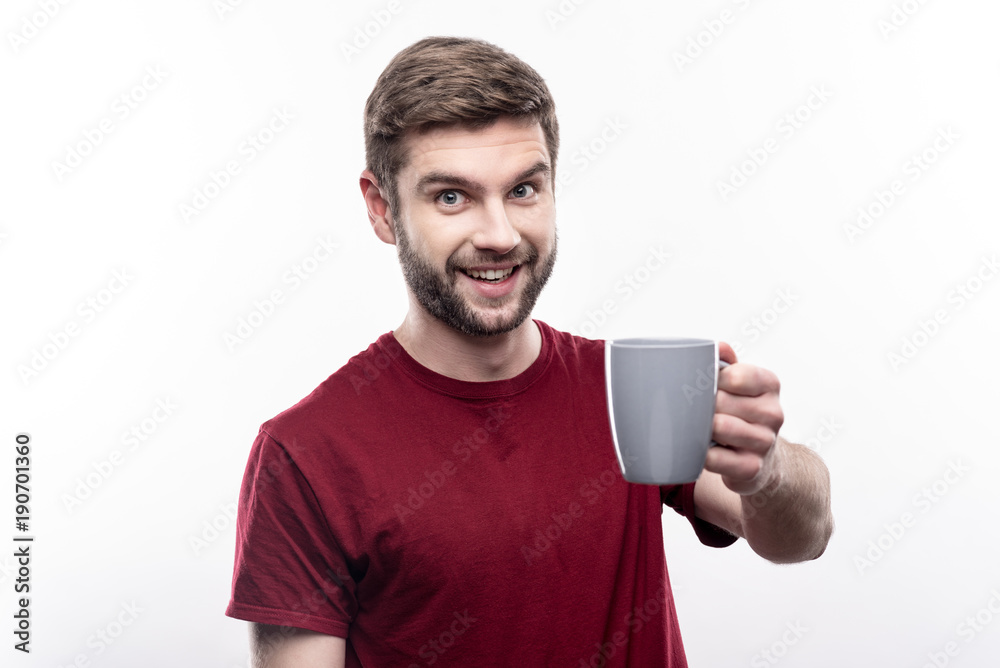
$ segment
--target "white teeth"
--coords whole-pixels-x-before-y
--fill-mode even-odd
[[[495,280],[502,280],[511,274],[514,268],[510,268],[501,270],[496,270],[490,269],[485,271],[473,270],[465,270],[466,274],[476,279]]]

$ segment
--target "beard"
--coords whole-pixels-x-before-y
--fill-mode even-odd
[[[556,257],[556,240],[549,255],[541,259],[535,246],[518,247],[505,254],[481,253],[464,263],[465,267],[487,264],[510,263],[518,265],[515,273],[524,275],[519,278],[523,283],[519,293],[513,293],[487,303],[483,301],[482,309],[476,309],[472,299],[461,296],[457,287],[458,273],[464,270],[456,263],[454,254],[447,260],[443,274],[437,270],[415,250],[407,234],[403,221],[397,220],[395,226],[397,253],[407,285],[421,306],[431,315],[445,324],[469,336],[490,337],[510,332],[520,326],[530,315],[539,296],[552,273]],[[502,307],[515,299],[519,300],[514,313],[505,318],[487,320],[481,310]]]

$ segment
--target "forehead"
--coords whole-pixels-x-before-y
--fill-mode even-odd
[[[541,126],[536,122],[525,123],[503,117],[488,127],[472,129],[456,125],[438,127],[409,135],[403,140],[408,158],[406,165],[399,174],[400,183],[404,188],[419,182],[424,175],[432,173],[448,173],[484,184],[505,183],[513,175],[540,162],[551,165],[551,161]]]

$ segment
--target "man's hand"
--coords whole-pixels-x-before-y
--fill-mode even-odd
[[[720,371],[712,437],[718,445],[709,449],[704,470],[695,487],[695,515],[744,538],[755,552],[774,562],[784,563],[814,559],[823,553],[833,530],[833,519],[831,511],[829,474],[823,461],[809,449],[789,442],[778,436],[784,418],[778,397],[780,385],[775,374],[762,368],[737,362],[735,353],[728,344],[720,343],[720,358],[731,364]]]
[[[706,470],[720,474],[725,485],[739,495],[752,495],[764,488],[779,474],[778,468],[777,436],[784,419],[779,400],[780,382],[772,372],[758,367],[737,362],[736,354],[728,344],[720,342],[720,358],[731,365],[720,371],[713,429],[713,440],[720,445],[709,449],[705,466]]]

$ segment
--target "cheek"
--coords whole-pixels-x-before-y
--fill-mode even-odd
[[[555,241],[555,213],[553,209],[531,208],[516,213],[517,227],[522,235],[530,240],[536,246],[542,245],[551,247]]]
[[[461,233],[460,225],[429,224],[427,225],[412,225],[408,228],[411,232],[411,241],[416,250],[423,256],[435,264],[443,263],[456,252],[462,246],[464,238]]]

